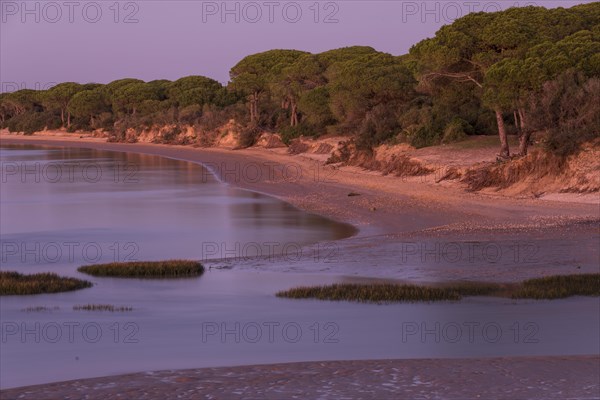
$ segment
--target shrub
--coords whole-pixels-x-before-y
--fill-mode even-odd
[[[183,124],[193,125],[199,121],[202,116],[202,112],[203,108],[200,104],[195,104],[182,108],[179,112],[179,122]]]
[[[360,125],[357,137],[356,142],[358,148],[366,149],[374,147],[395,137],[400,130],[400,125],[394,108],[384,105],[378,105],[368,112]]]
[[[470,125],[465,121],[459,118],[455,118],[446,125],[442,138],[441,142],[445,144],[465,140],[467,137],[467,131],[469,131]]]
[[[600,100],[600,79],[596,77],[586,78],[580,71],[570,70],[560,75],[555,79],[544,84],[540,93],[531,96],[531,128],[548,131],[548,137],[545,143],[546,150],[563,157],[577,152],[583,142],[592,140],[600,136],[600,112],[598,112],[598,104]]]
[[[240,131],[239,136],[239,148],[246,148],[252,146],[256,141],[260,133],[260,129],[255,125],[250,125],[245,127]]]
[[[424,126],[418,128],[409,138],[410,144],[416,148],[420,148],[424,147],[431,146],[438,144],[440,140],[440,134],[430,127],[428,126]]]
[[[168,128],[163,131],[161,137],[157,141],[157,142],[166,144],[173,143],[176,139],[178,135],[182,132],[182,128],[178,125],[174,125],[176,126],[170,127]]]
[[[17,115],[7,121],[6,125],[10,132],[23,132],[29,135],[47,129],[57,129],[61,127],[61,122],[60,117],[57,117],[53,112],[25,112],[25,113]]]
[[[92,128],[97,129],[101,129],[107,131],[112,131],[114,128],[115,119],[113,114],[109,112],[103,112],[98,117],[93,119]]]
[[[300,138],[298,137],[305,136],[309,137],[313,136],[317,136],[317,132],[306,124],[300,124],[294,127],[290,126],[286,126],[280,130],[281,139],[285,144],[289,146],[293,139]]]

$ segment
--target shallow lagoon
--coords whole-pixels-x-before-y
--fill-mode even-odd
[[[200,279],[156,281],[85,277],[95,283],[94,288],[62,294],[0,298],[2,331],[0,359],[0,388],[147,370],[314,360],[581,354],[599,353],[600,306],[597,298],[575,298],[557,301],[514,301],[503,299],[471,298],[458,303],[377,305],[276,299],[274,292],[298,285],[334,283],[350,279],[343,276],[210,269]],[[3,269],[29,273],[47,271],[82,277],[76,270],[79,265],[113,260],[183,258],[205,259],[293,251],[312,242],[337,240],[353,233],[350,227],[302,212],[276,199],[223,185],[201,166],[160,157],[89,150],[12,146],[0,150],[3,169],[0,218]],[[133,311],[120,313],[72,311],[73,304],[103,303],[133,307]],[[51,311],[26,313],[23,308],[46,305]]]

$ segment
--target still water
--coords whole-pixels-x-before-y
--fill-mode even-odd
[[[138,280],[88,277],[75,271],[81,265],[100,262],[180,258],[207,259],[293,253],[312,243],[333,241],[352,235],[352,227],[305,213],[276,199],[223,185],[200,165],[153,156],[90,150],[24,146],[6,146],[0,149],[2,168],[0,219],[1,269],[31,273],[48,271],[92,280],[94,287],[74,292],[48,295],[0,297],[1,346],[0,357],[0,387],[4,388],[63,380],[151,370],[318,360],[582,354],[597,354],[600,317],[598,298],[578,298],[556,301],[514,301],[502,299],[467,299],[455,303],[378,305],[288,300],[275,297],[276,291],[300,285],[323,284],[347,281],[345,276],[210,269],[200,278],[173,280]],[[134,308],[126,312],[73,311],[74,304],[109,304]],[[47,311],[26,311],[28,307],[46,306]]]

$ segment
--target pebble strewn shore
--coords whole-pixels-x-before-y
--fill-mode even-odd
[[[596,356],[573,356],[569,357],[542,357],[467,359],[387,360],[314,362],[267,365],[150,372],[71,381],[4,390],[0,392],[0,399],[103,399],[278,399],[466,399],[600,399],[600,358]]]

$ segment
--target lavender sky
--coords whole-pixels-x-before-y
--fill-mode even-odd
[[[307,0],[285,1],[202,1],[198,0],[178,1],[155,0],[127,1],[104,0],[90,1],[61,0],[55,1],[0,1],[0,89],[4,92],[22,88],[43,89],[64,81],[106,83],[119,78],[133,77],[145,80],[162,79],[173,80],[186,75],[205,75],[226,84],[230,67],[246,55],[274,48],[292,48],[315,52],[352,45],[367,45],[395,55],[406,53],[412,44],[432,35],[442,26],[471,11],[493,11],[513,6],[538,5],[567,7],[584,1],[425,1],[323,1]]]

